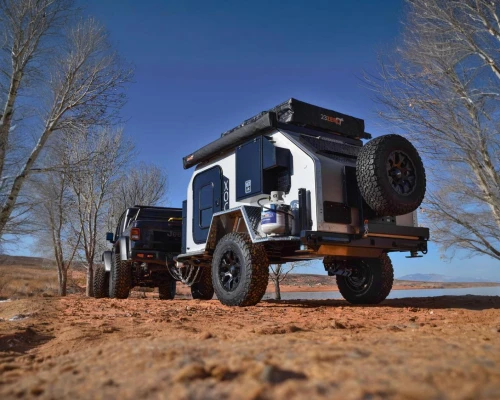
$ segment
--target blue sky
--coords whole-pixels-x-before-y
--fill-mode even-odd
[[[123,110],[123,116],[127,119],[126,132],[137,144],[141,159],[155,163],[165,169],[169,176],[169,205],[180,206],[192,171],[182,169],[182,157],[218,137],[221,133],[257,113],[292,97],[365,119],[366,130],[375,135],[389,133],[390,128],[377,120],[374,104],[359,78],[363,70],[374,71],[378,54],[391,48],[401,30],[402,0],[373,1],[367,0],[254,1],[124,0],[81,0],[87,13],[94,16],[108,27],[111,39],[122,56],[135,66],[135,82],[128,90],[128,103]],[[479,277],[500,280],[500,264],[483,256],[470,260],[455,259],[452,263],[443,262],[436,247],[431,244],[429,255],[423,258],[408,260],[402,255],[391,255],[397,276],[418,272]],[[306,272],[325,272],[319,265]]]

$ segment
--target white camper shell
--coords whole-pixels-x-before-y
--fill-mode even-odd
[[[252,305],[260,301],[266,290],[269,264],[323,258],[328,275],[336,275],[341,294],[352,303],[377,303],[385,299],[392,287],[393,271],[387,252],[408,252],[411,258],[427,252],[428,228],[418,227],[416,213],[425,192],[425,172],[418,153],[406,139],[396,135],[388,135],[374,139],[364,146],[361,140],[372,137],[365,132],[362,120],[291,99],[268,112],[262,113],[229,132],[207,146],[184,158],[184,168],[195,167],[183,206],[183,254],[178,256],[177,276],[192,286],[194,297],[211,298],[214,292],[223,304],[241,306]]]

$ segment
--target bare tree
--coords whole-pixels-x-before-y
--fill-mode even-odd
[[[441,243],[443,251],[465,249],[469,255],[484,254],[500,260],[500,138],[499,134],[500,90],[500,2],[488,0],[408,0],[404,35],[394,57],[382,59],[380,76],[367,76],[368,81],[382,107],[380,115],[408,134],[426,158],[430,184],[425,205],[425,216],[431,225],[434,240]]]
[[[80,247],[87,266],[87,295],[92,296],[93,267],[102,250],[103,245],[100,239],[104,231],[107,219],[108,209],[116,181],[122,170],[129,160],[133,150],[131,143],[123,138],[121,130],[114,130],[107,128],[92,133],[76,135],[68,146],[68,157],[67,164],[77,166],[71,169],[70,182],[75,198],[75,205],[72,211],[76,214],[75,232],[81,231],[81,242]],[[82,160],[89,160],[84,163],[79,162]]]
[[[281,300],[281,295],[280,284],[285,281],[288,276],[295,268],[309,265],[310,261],[302,261],[300,262],[293,262],[285,264],[274,264],[270,266],[270,271],[269,280],[274,284],[275,290],[275,300]]]
[[[131,164],[118,181],[113,190],[113,198],[110,205],[108,223],[108,230],[113,230],[116,226],[117,221],[122,212],[128,208],[137,205],[145,205],[154,206],[158,204],[162,201],[166,201],[165,196],[167,189],[167,175],[162,169],[152,164],[141,163]]]
[[[74,216],[75,199],[70,186],[69,171],[59,171],[45,174],[37,181],[32,184],[34,197],[36,204],[33,214],[38,223],[38,227],[36,236],[40,246],[51,251],[55,261],[58,273],[59,295],[63,296],[67,295],[67,283],[68,271],[72,265],[78,250],[83,230],[76,232],[71,221]]]
[[[75,132],[84,132],[90,125],[104,125],[116,122],[117,114],[125,99],[122,89],[125,83],[129,81],[132,72],[124,67],[110,45],[104,28],[92,19],[76,21],[71,17],[75,12],[72,0],[0,0],[0,16],[3,56],[0,60],[1,85],[0,90],[4,89],[0,106],[3,111],[0,121],[0,236],[11,231],[9,227],[16,208],[19,204],[21,191],[39,159],[49,139],[53,133],[70,129]],[[19,128],[15,121],[26,123],[23,132],[18,133],[24,140],[11,141],[11,137]],[[28,106],[33,108],[29,124],[23,120],[23,112]],[[24,89],[27,99],[21,101],[19,94]],[[19,143],[25,146],[21,149]]]

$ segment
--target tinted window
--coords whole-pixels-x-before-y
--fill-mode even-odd
[[[207,208],[209,209],[200,210],[200,227],[203,228],[208,228],[210,225],[213,213],[213,208]]]
[[[115,237],[119,237],[122,231],[122,227],[123,221],[125,214],[124,212],[120,217],[119,219],[115,233]]]
[[[205,171],[201,172],[194,177],[193,184],[193,239],[196,244],[203,243],[207,237],[213,213],[215,213],[221,210],[222,180],[222,170],[218,165]]]
[[[213,212],[213,183],[209,183],[208,185],[204,186],[200,189],[199,196],[200,225],[201,228],[208,228],[210,225]]]
[[[141,220],[149,219],[160,220],[167,220],[171,218],[181,218],[182,214],[180,209],[169,209],[141,208],[139,214],[138,219]]]
[[[211,183],[201,188],[199,196],[200,196],[200,207],[199,205],[200,210],[213,207],[213,183]]]

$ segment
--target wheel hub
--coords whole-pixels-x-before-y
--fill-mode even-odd
[[[241,266],[239,258],[235,254],[232,250],[229,250],[223,254],[222,260],[219,266],[218,276],[221,286],[227,291],[231,292],[235,290],[238,286],[240,281],[241,271]]]
[[[349,286],[352,291],[361,294],[366,291],[369,286],[370,282],[373,278],[372,273],[370,266],[363,261],[357,267],[352,270],[352,275],[345,277],[347,285]]]
[[[390,184],[397,193],[404,196],[408,196],[415,190],[417,178],[413,162],[407,154],[401,151],[394,151],[389,155],[386,166]]]

